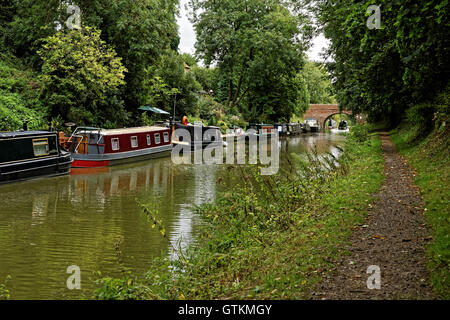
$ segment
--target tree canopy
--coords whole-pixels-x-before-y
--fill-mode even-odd
[[[256,120],[258,114],[267,119],[289,118],[293,112],[299,112],[308,104],[305,90],[298,86],[300,80],[297,75],[303,67],[305,46],[301,39],[302,31],[300,27],[302,19],[292,14],[282,1],[270,0],[239,1],[233,0],[215,1],[211,0],[193,0],[189,3],[192,10],[191,20],[194,24],[197,36],[196,51],[197,57],[203,60],[207,66],[215,64],[220,72],[220,86],[218,94],[226,108],[235,112],[239,111],[245,113],[250,120]]]
[[[14,114],[19,108],[32,108],[41,118],[36,124],[56,120],[108,127],[142,125],[140,105],[154,105],[171,113],[175,110],[177,119],[185,114],[222,127],[248,122],[277,121],[289,121],[293,114],[300,115],[308,108],[310,97],[315,101],[327,99],[329,80],[326,74],[305,62],[305,54],[311,34],[307,19],[292,6],[295,2],[280,0],[196,0],[190,1],[191,16],[197,35],[196,56],[178,52],[179,37],[176,19],[179,9],[179,0],[4,0],[0,5],[0,52],[6,53],[0,57],[0,63],[7,55],[18,59],[33,76],[32,84],[26,96],[9,88],[3,88],[1,102],[8,101],[8,107],[2,106],[9,119],[16,119],[6,127],[17,128],[18,121]],[[21,78],[21,71],[13,68],[13,78]]]
[[[125,84],[124,80],[126,69],[114,50],[107,46],[105,42],[101,40],[99,31],[85,26],[81,31],[75,30],[60,32],[43,40],[42,50],[37,51],[43,62],[42,67],[43,99],[50,109],[50,115],[55,117],[59,115],[67,120],[74,121],[80,124],[95,124],[104,123],[108,118],[124,116],[122,104],[117,96],[120,86]]]
[[[449,79],[449,41],[448,32],[450,24],[448,16],[449,4],[447,0],[424,1],[390,1],[386,0],[362,2],[343,0],[321,1],[302,1],[302,5],[309,5],[316,14],[320,28],[331,42],[328,54],[335,60],[330,65],[330,70],[336,81],[335,87],[340,104],[357,112],[368,113],[372,120],[387,119],[394,123],[399,120],[407,108],[421,101],[431,98],[446,86]],[[367,28],[367,21],[372,13],[368,7],[376,4],[380,9],[380,28]]]

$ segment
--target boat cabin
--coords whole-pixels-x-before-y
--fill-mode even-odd
[[[318,132],[320,129],[320,124],[317,119],[305,119],[304,123],[306,131],[309,132]]]
[[[70,152],[72,152],[74,160],[73,167],[80,168],[101,167],[114,165],[142,160],[166,154],[172,150],[172,144],[171,140],[170,129],[165,127],[149,126],[145,127],[141,127],[117,129],[106,129],[87,127],[78,127],[70,137],[65,137],[63,133],[60,133],[60,142],[67,147]]]
[[[65,174],[69,173],[72,161],[71,154],[59,146],[57,133],[46,131],[19,131],[15,132],[8,132],[0,133],[0,183],[10,182],[14,181],[46,176]]]
[[[288,129],[288,133],[291,135],[295,135],[299,134],[303,132],[302,125],[301,123],[291,123],[287,125]]]
[[[278,123],[274,125],[275,130],[277,130],[279,134],[280,135],[287,135],[289,131],[288,130],[288,125],[286,124]]]
[[[275,133],[275,129],[274,125],[268,124],[249,124],[249,125],[248,129],[252,129],[256,131],[258,135],[259,134],[270,134]]]
[[[191,147],[192,150],[198,148],[203,148],[221,146],[223,145],[223,140],[221,132],[219,127],[214,126],[192,125],[184,125],[180,123],[175,123],[174,126],[175,129],[174,134],[174,138],[177,142],[175,143],[188,143]],[[188,130],[186,131],[189,133],[190,141],[183,141],[183,136],[176,131],[180,129]]]

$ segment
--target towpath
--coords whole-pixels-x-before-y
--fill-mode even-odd
[[[418,189],[414,184],[414,172],[396,150],[388,134],[383,132],[381,136],[385,165],[384,171],[385,179],[383,185],[376,195],[377,199],[370,209],[365,223],[357,228],[350,240],[350,244],[345,249],[350,253],[339,261],[335,261],[335,269],[326,275],[324,280],[311,295],[313,299],[434,299],[430,284],[429,275],[424,249],[426,242],[431,240],[425,221],[423,201]],[[378,290],[374,272],[379,267],[380,282]],[[369,266],[373,266],[372,273],[368,274],[367,270]],[[371,275],[373,276],[369,282],[372,289],[368,288],[367,281]]]

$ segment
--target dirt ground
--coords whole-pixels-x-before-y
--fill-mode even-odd
[[[312,299],[353,299],[357,300],[378,299],[434,299],[431,287],[429,283],[429,275],[426,265],[427,261],[424,252],[424,245],[431,240],[425,221],[423,201],[418,189],[414,184],[414,172],[397,152],[388,134],[381,133],[382,147],[385,159],[385,166],[384,170],[385,180],[381,188],[376,195],[377,199],[370,209],[365,223],[356,229],[350,240],[350,245],[345,248],[350,254],[335,263],[335,269],[330,272],[312,294]],[[380,289],[368,289],[367,280],[374,273],[366,273],[370,265],[380,266]]]

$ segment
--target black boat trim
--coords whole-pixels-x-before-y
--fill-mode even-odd
[[[47,135],[33,136],[32,135],[26,136],[21,136],[15,137],[1,138],[2,141],[15,140],[24,139],[33,138],[31,139],[47,138],[53,135],[49,134],[51,135]]]
[[[8,162],[4,162],[0,164],[0,167],[7,164],[12,164],[27,161],[40,161],[47,160],[55,158],[59,158],[61,156],[57,154],[54,155],[48,156],[44,156],[37,158],[36,157],[32,158],[25,159],[21,160],[12,161]]]
[[[69,161],[61,163],[60,163],[37,167],[25,169],[18,170],[14,171],[6,172],[4,173],[0,172],[0,175],[6,175],[20,173],[29,171],[38,170],[46,168],[58,166],[62,166],[67,165],[72,163],[74,161]]]

